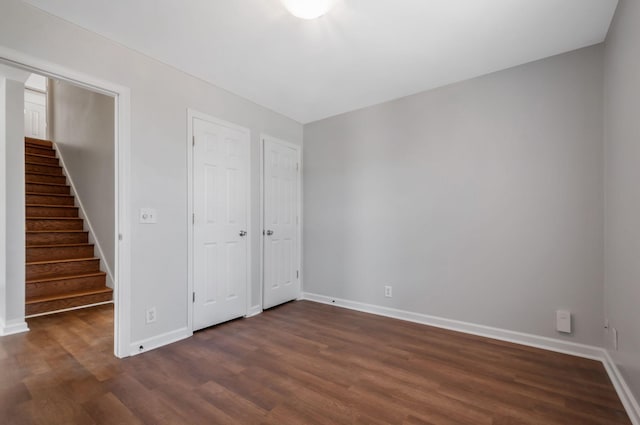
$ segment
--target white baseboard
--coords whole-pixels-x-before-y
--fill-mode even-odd
[[[388,317],[460,332],[514,343],[590,359],[602,362],[633,424],[640,425],[640,409],[637,401],[608,352],[601,347],[580,344],[529,334],[465,322],[396,309],[325,296],[311,293],[303,293],[301,299],[340,307],[367,313]]]
[[[603,363],[608,374],[633,424],[634,425],[640,425],[640,406],[617,366],[607,350],[603,350],[603,357],[604,355]]]
[[[192,336],[194,334],[186,327],[172,331],[146,339],[131,343],[129,355],[132,356],[140,354],[187,338]]]
[[[378,315],[427,325],[446,329],[534,347],[596,360],[602,360],[602,348],[598,347],[580,344],[492,327],[402,310],[368,304],[347,300],[329,297],[323,295],[304,293],[303,299]]]
[[[257,306],[253,306],[250,308],[245,316],[245,318],[248,318],[256,316],[262,313],[263,310],[262,309],[261,305],[255,305]]]
[[[29,329],[26,322],[23,320],[10,321],[9,323],[5,323],[0,319],[0,336],[5,336],[12,335],[29,331]]]

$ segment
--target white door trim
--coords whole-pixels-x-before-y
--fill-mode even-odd
[[[250,315],[251,305],[251,281],[252,257],[251,257],[253,234],[251,214],[251,176],[252,172],[251,168],[251,133],[248,128],[217,118],[188,107],[187,112],[187,213],[187,232],[188,238],[187,257],[188,265],[187,286],[188,322],[187,329],[193,334],[193,318],[194,306],[193,302],[194,284],[194,253],[193,216],[194,212],[193,203],[194,198],[193,193],[194,182],[193,181],[193,142],[194,138],[193,127],[193,119],[199,119],[235,129],[247,135],[249,142],[249,150],[248,154],[246,190],[247,220],[247,274],[246,303],[245,316]]]
[[[265,150],[264,146],[267,139],[294,149],[297,153],[299,166],[298,181],[298,203],[297,208],[299,220],[297,225],[298,239],[298,250],[297,254],[298,262],[297,266],[300,273],[300,294],[298,299],[303,299],[304,285],[302,265],[303,245],[303,236],[302,232],[303,226],[303,211],[302,207],[303,203],[303,190],[302,186],[303,180],[303,169],[302,154],[303,146],[291,143],[263,133],[260,136],[260,215],[259,219],[260,225],[259,233],[260,243],[259,273],[260,299],[260,306],[264,310],[264,248],[265,236],[263,232],[265,228],[264,219],[265,210],[264,193],[265,188],[264,175]]]
[[[131,97],[129,88],[115,83],[97,78],[51,62],[0,46],[0,61],[11,66],[60,80],[66,81],[89,90],[113,97],[115,102],[115,199],[115,236],[114,293],[114,354],[121,358],[131,355],[130,349],[131,333],[131,267],[130,196],[128,187],[130,183],[131,115],[130,111]]]

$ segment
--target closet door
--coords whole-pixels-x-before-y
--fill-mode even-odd
[[[263,308],[269,308],[288,301],[298,298],[300,294],[299,250],[299,198],[300,176],[300,147],[265,137],[264,142],[264,197],[264,226],[263,237],[264,245]]]
[[[193,146],[193,256],[194,295],[193,328],[197,330],[245,315],[247,306],[247,265],[248,253],[247,234],[249,178],[249,132],[196,118],[193,122],[194,141]]]

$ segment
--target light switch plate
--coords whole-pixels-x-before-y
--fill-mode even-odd
[[[142,208],[140,209],[139,218],[139,223],[144,224],[153,224],[157,223],[157,212],[155,209],[151,208]]]

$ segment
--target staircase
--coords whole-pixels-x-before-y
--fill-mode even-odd
[[[78,308],[112,300],[112,289],[106,286],[106,274],[100,270],[100,260],[94,256],[94,246],[88,243],[88,232],[84,231],[83,221],[80,217],[58,159],[52,142],[44,140],[25,138],[26,226],[26,316],[45,314],[65,309]]]

